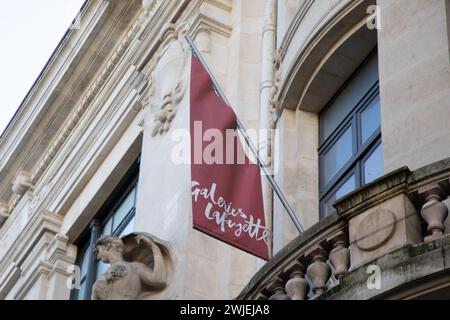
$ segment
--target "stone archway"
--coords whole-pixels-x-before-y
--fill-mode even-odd
[[[306,45],[298,49],[296,55],[291,62],[286,61],[282,67],[286,70],[283,83],[280,87],[279,99],[281,108],[296,109],[313,112],[319,112],[343,84],[377,45],[377,30],[367,27],[371,17],[369,8],[376,2],[372,0],[364,0],[350,3],[344,7],[319,29],[313,33]],[[291,43],[287,46],[295,46],[295,43]],[[300,28],[295,32],[301,32]]]

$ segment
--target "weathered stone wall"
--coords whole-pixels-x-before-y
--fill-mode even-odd
[[[385,173],[405,165],[414,169],[450,156],[450,136],[448,132],[448,123],[450,108],[450,70],[448,30],[445,1],[435,0],[401,0],[397,1],[379,0],[382,28],[378,34],[381,106],[384,162]]]

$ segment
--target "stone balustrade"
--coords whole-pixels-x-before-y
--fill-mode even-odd
[[[380,297],[387,292],[393,292],[414,278],[433,275],[443,268],[450,268],[450,225],[446,201],[450,194],[450,158],[412,172],[407,168],[401,168],[353,192],[335,203],[336,213],[326,217],[289,243],[259,270],[237,299],[304,300],[310,299],[373,298]],[[373,290],[366,290],[364,281],[368,278],[369,265],[383,265],[385,270],[398,270],[398,266],[392,262],[400,264],[400,273],[383,278],[385,289]],[[418,255],[430,255],[432,251],[435,260],[444,259],[448,263],[435,263],[424,275],[420,272],[405,273],[403,263],[414,270]],[[351,288],[359,287],[359,296],[350,296]],[[438,252],[449,251],[449,256],[440,257]],[[433,264],[434,259],[428,261]]]

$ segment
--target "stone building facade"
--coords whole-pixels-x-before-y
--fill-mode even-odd
[[[441,0],[87,0],[77,20],[80,27],[68,31],[0,139],[0,299],[90,299],[93,284],[109,266],[96,261],[92,251],[101,235],[121,236],[123,243],[117,245],[126,259],[146,264],[152,269],[164,265],[164,285],[141,289],[140,299],[292,299],[449,298],[450,224],[447,199],[450,192],[450,135],[446,125],[450,115],[450,1]],[[272,230],[273,256],[267,263],[192,229],[190,167],[172,162],[173,130],[189,127],[189,53],[183,36],[191,35],[245,126],[254,129],[277,129],[257,141],[261,156],[274,168],[274,175],[306,231],[299,235],[267,183],[263,184],[266,217]]]

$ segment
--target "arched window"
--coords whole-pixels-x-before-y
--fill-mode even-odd
[[[373,51],[330,102],[321,112],[319,116],[320,125],[319,140],[319,168],[320,214],[322,218],[334,212],[333,204],[339,199],[362,185],[372,182],[383,174],[381,133],[380,104],[378,80],[378,64],[377,53]]]

